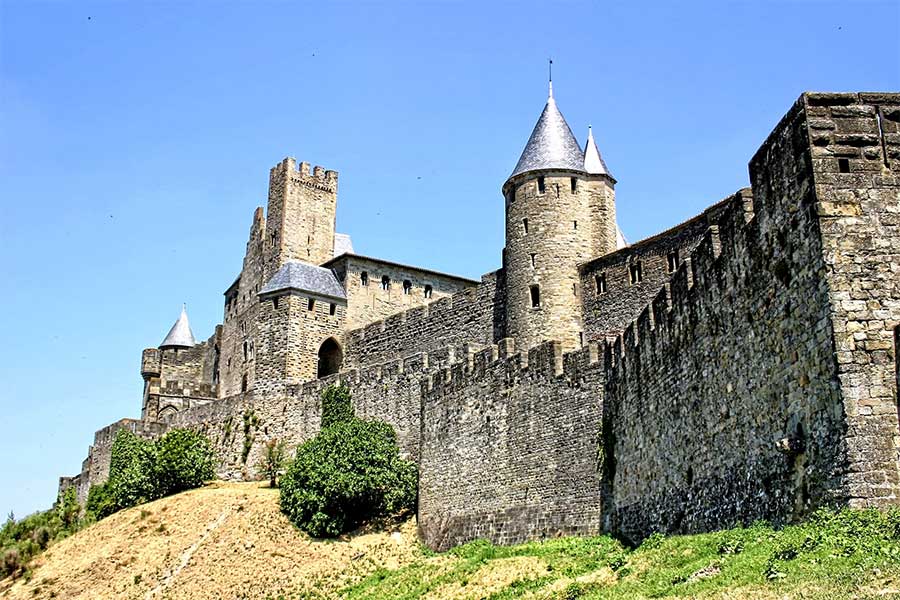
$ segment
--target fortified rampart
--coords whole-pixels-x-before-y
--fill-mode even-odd
[[[423,304],[356,329],[347,325],[368,317],[347,317],[357,303],[372,303],[371,289],[348,292],[349,301],[317,303],[316,285],[347,285],[380,261],[349,255],[328,260],[342,273],[319,266],[302,267],[311,280],[259,294],[263,259],[280,260],[276,248],[325,254],[324,245],[292,234],[289,245],[267,235],[261,212],[256,213],[243,274],[226,293],[226,324],[180,367],[172,354],[170,373],[196,369],[199,386],[178,375],[170,386],[153,370],[171,349],[145,352],[145,372],[160,379],[154,395],[187,399],[169,412],[166,423],[122,421],[100,432],[78,477],[61,479],[61,486],[76,485],[83,499],[90,484],[106,479],[112,435],[123,424],[152,437],[172,426],[199,428],[215,443],[222,478],[253,478],[266,441],[278,439],[294,447],[319,431],[321,388],[339,379],[351,386],[357,415],[384,420],[396,429],[402,452],[419,463],[419,524],[425,544],[441,549],[479,537],[506,543],[557,535],[613,531],[634,542],[654,531],[690,533],[762,518],[785,523],[823,505],[883,505],[900,503],[900,437],[897,398],[900,358],[900,94],[803,94],[750,162],[750,185],[695,218],[642,242],[580,263],[581,250],[568,251],[565,263],[541,271],[538,259],[565,240],[577,241],[597,210],[576,219],[547,210],[548,195],[577,197],[584,181],[609,182],[608,191],[590,196],[613,215],[611,179],[597,153],[590,171],[569,154],[564,170],[529,167],[514,181],[530,189],[512,198],[516,258],[478,283],[449,276],[443,299],[426,298],[427,270],[410,274],[406,302]],[[305,384],[303,375],[326,360],[344,369]],[[210,379],[220,398],[206,403],[190,396]],[[603,219],[589,226],[604,235],[593,242],[609,247],[614,229]],[[330,190],[313,188],[315,206],[330,215]],[[554,125],[539,136],[570,132],[557,111]],[[510,312],[528,337],[511,339]],[[312,224],[311,216],[285,215],[279,222]],[[517,293],[509,295],[510,268],[517,269]],[[301,206],[302,185],[284,206]],[[566,339],[530,343],[560,330]],[[564,295],[577,305],[571,310],[559,304]],[[521,205],[540,196],[535,211]],[[528,319],[555,324],[534,328]],[[293,162],[279,166],[293,177]],[[378,316],[384,305],[363,314]]]

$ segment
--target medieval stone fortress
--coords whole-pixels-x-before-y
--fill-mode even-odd
[[[627,246],[616,224],[615,180],[590,134],[580,146],[555,102],[551,94],[513,172],[501,187],[506,211],[506,244],[499,268],[476,281],[355,253],[349,237],[335,232],[338,173],[287,158],[270,170],[267,208],[254,211],[242,270],[224,292],[224,319],[207,340],[197,342],[183,312],[159,347],[143,350],[141,419],[124,419],[97,431],[79,476],[61,478],[61,487],[76,486],[80,497],[107,477],[111,444],[120,427],[151,438],[175,426],[203,430],[216,445],[221,478],[255,478],[253,466],[267,440],[280,439],[294,446],[315,434],[320,424],[320,389],[338,379],[350,386],[357,415],[385,420],[396,429],[401,449],[420,466],[418,521],[423,540],[438,550],[481,536],[502,543],[566,534],[613,532],[634,541],[652,532],[695,532],[760,518],[784,523],[822,505],[881,506],[900,503],[900,433],[898,411],[900,323],[900,93],[803,93],[749,162],[750,188],[738,190],[691,220]]]

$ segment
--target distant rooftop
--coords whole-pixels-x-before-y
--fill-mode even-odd
[[[346,300],[346,294],[343,287],[330,269],[296,261],[292,261],[284,264],[272,277],[259,292],[259,296],[269,295],[290,290],[312,293],[331,298]]]

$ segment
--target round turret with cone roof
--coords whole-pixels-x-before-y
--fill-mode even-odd
[[[618,229],[616,225],[614,180],[600,155],[591,130],[583,150],[556,104],[551,81],[547,102],[512,173],[503,186],[506,209],[506,239],[505,258],[507,297],[507,335],[514,338],[519,348],[526,350],[544,341],[555,340],[562,343],[564,352],[582,345],[582,309],[578,264],[616,250]]]

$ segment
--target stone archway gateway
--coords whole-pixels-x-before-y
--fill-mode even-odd
[[[341,348],[337,341],[331,336],[323,342],[318,351],[318,372],[317,377],[320,378],[339,372],[341,368],[343,360],[343,353]]]

